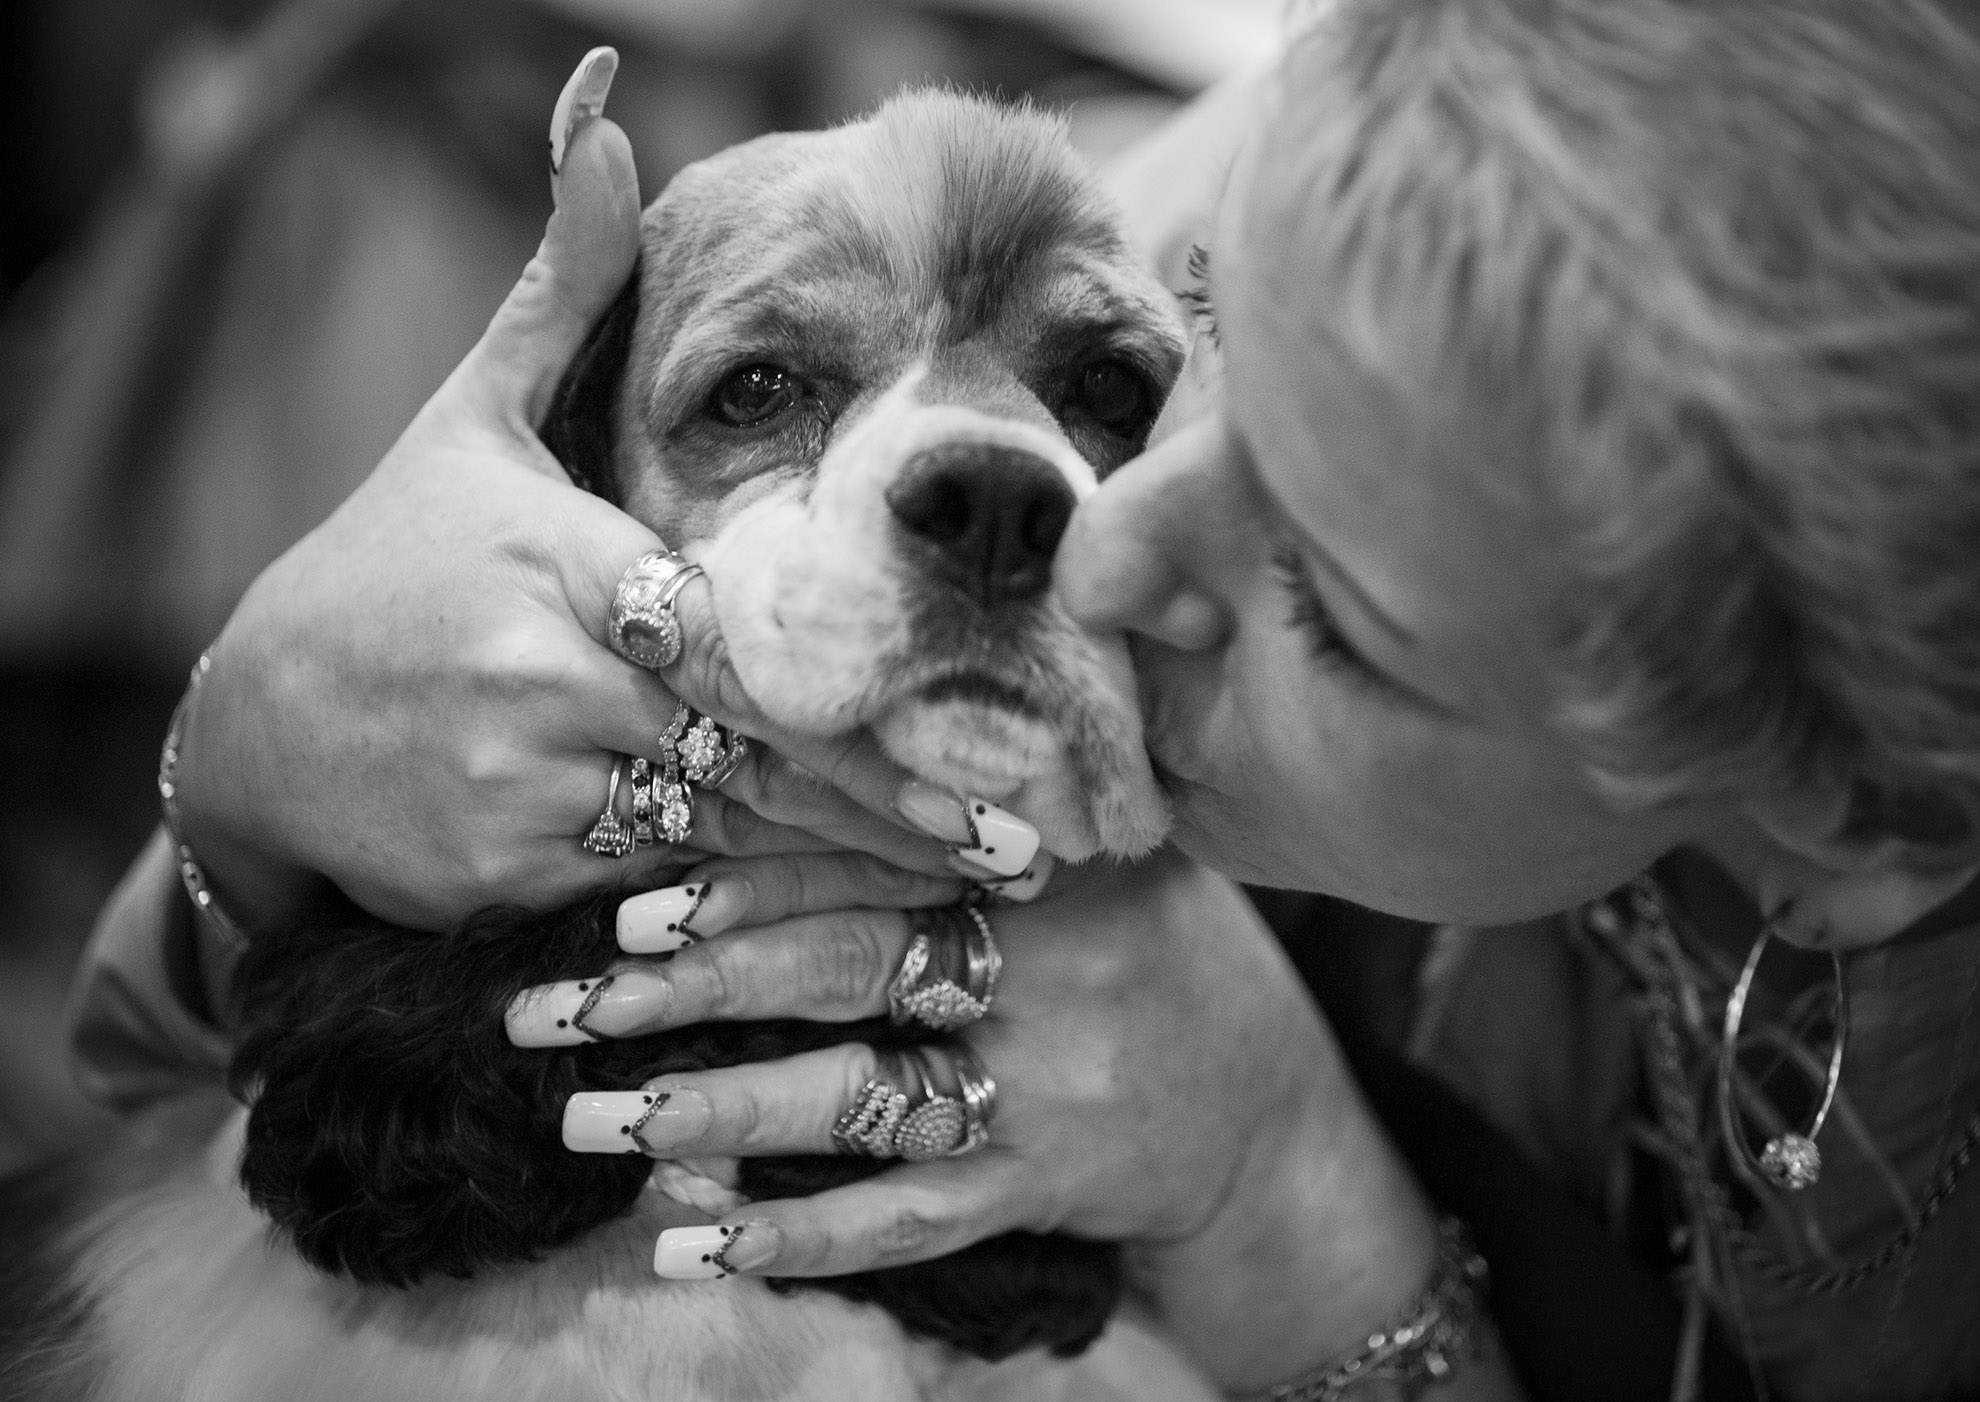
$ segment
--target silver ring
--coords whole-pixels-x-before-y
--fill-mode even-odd
[[[968,990],[987,1012],[993,1001],[1003,962],[989,919],[982,909],[972,904],[962,907],[974,928],[965,943],[968,960]]]
[[[651,846],[656,840],[653,800],[653,766],[644,756],[634,756],[631,761],[631,828],[637,847]]]
[[[944,1046],[961,1093],[953,1096],[938,1089],[929,1059],[932,1047],[910,1047],[880,1054],[881,1073],[868,1080],[832,1127],[832,1140],[847,1154],[877,1158],[896,1158],[917,1162],[971,1152],[987,1142],[989,1113],[996,1090],[972,1054],[958,1043]]]
[[[866,1081],[831,1128],[831,1137],[842,1152],[854,1156],[881,1158],[895,1157],[895,1136],[910,1107],[912,1096],[886,1075],[884,1064],[881,1073]]]
[[[748,755],[750,743],[745,735],[723,728],[728,738],[726,753],[720,762],[696,781],[705,789],[718,790],[739,768]]]
[[[680,758],[680,767],[686,779],[706,789],[714,789],[732,775],[747,753],[748,743],[746,739],[706,716],[699,716],[679,737],[676,743]]]
[[[990,1122],[995,1110],[996,1085],[971,1047],[959,1040],[945,1044],[960,1088],[965,1111],[965,1126],[963,1140],[949,1151],[949,1156],[958,1156],[977,1150],[988,1142]]]
[[[693,711],[682,701],[658,741],[662,767],[660,778],[652,793],[654,820],[660,837],[670,844],[678,846],[685,843],[691,835],[693,822],[692,796],[681,773],[680,741],[687,732]]]
[[[674,608],[676,597],[689,580],[704,573],[703,568],[666,549],[644,553],[627,568],[617,586],[608,612],[607,641],[615,653],[638,665],[655,670],[671,665],[683,650],[681,629]]]
[[[637,845],[632,828],[617,814],[616,801],[625,762],[625,756],[614,754],[606,805],[583,838],[583,849],[598,855],[619,859],[631,855]]]
[[[915,1025],[937,1032],[953,1032],[979,1021],[990,1010],[1002,961],[987,919],[973,908],[951,907],[937,910],[916,910],[908,913],[915,934],[887,991],[890,1020],[897,1026]],[[942,963],[964,966],[959,970],[966,982],[960,983],[937,968],[937,937],[945,954],[962,947]]]

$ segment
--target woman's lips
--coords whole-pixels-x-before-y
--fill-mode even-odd
[[[1133,661],[1137,698],[1143,722],[1143,742],[1158,781],[1172,793],[1177,784],[1188,784],[1194,766],[1189,762],[1197,747],[1184,738],[1196,733],[1179,714],[1175,691],[1162,685],[1164,668],[1159,645],[1136,647],[1137,639],[1130,638],[1130,653]]]

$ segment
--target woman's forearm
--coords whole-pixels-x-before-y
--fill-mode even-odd
[[[1366,1350],[1370,1336],[1403,1319],[1438,1269],[1439,1231],[1434,1209],[1340,1067],[1313,1097],[1315,1113],[1252,1147],[1239,1180],[1210,1226],[1184,1242],[1143,1249],[1138,1253],[1139,1278],[1177,1338],[1212,1379],[1234,1396],[1248,1396]],[[1434,1395],[1441,1402],[1516,1398],[1522,1395],[1482,1316],[1475,1330],[1483,1355],[1464,1361]],[[1392,1395],[1372,1388],[1369,1399]]]

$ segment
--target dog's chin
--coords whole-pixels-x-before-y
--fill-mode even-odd
[[[910,699],[894,706],[873,724],[873,732],[891,758],[930,783],[997,802],[1031,822],[1039,831],[1042,847],[1064,861],[1082,861],[1101,853],[1135,857],[1155,848],[1166,834],[1169,818],[1166,804],[1138,747],[1121,753],[1069,753],[1060,726],[1008,706],[981,700],[950,697],[938,700]]]
[[[1080,862],[1103,852],[1123,850],[1114,833],[1104,833],[1075,767],[1054,735],[1037,721],[1002,717],[1007,728],[1028,730],[1052,756],[1035,772],[1013,776],[1009,750],[972,754],[982,718],[972,718],[961,727],[962,735],[950,729],[957,703],[901,707],[874,730],[889,755],[928,782],[995,802],[1030,822],[1039,832],[1041,848],[1063,861]]]
[[[1131,671],[1124,645],[1083,633],[1057,608],[1041,612],[1031,645],[1041,663],[1026,676],[956,674],[914,634],[897,578],[874,563],[888,557],[884,532],[863,543],[844,521],[823,531],[794,492],[753,503],[697,555],[709,574],[717,616],[738,678],[765,716],[789,731],[840,736],[868,727],[898,764],[929,782],[1004,805],[1038,827],[1044,848],[1063,860],[1080,861],[1101,852],[1132,857],[1154,849],[1166,834],[1169,810],[1144,753]]]
[[[1042,721],[998,703],[957,697],[938,700],[906,699],[875,719],[871,730],[891,757],[925,781],[995,802],[1002,802],[1027,782],[1065,766],[1064,748],[1056,732]]]

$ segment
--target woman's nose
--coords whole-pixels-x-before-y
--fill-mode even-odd
[[[1074,619],[1094,631],[1129,631],[1144,634],[1181,651],[1197,651],[1215,646],[1229,633],[1231,612],[1209,587],[1203,552],[1214,547],[1220,521],[1234,509],[1231,447],[1222,414],[1215,412],[1178,431],[1109,477],[1075,512],[1057,555],[1053,584]]]

